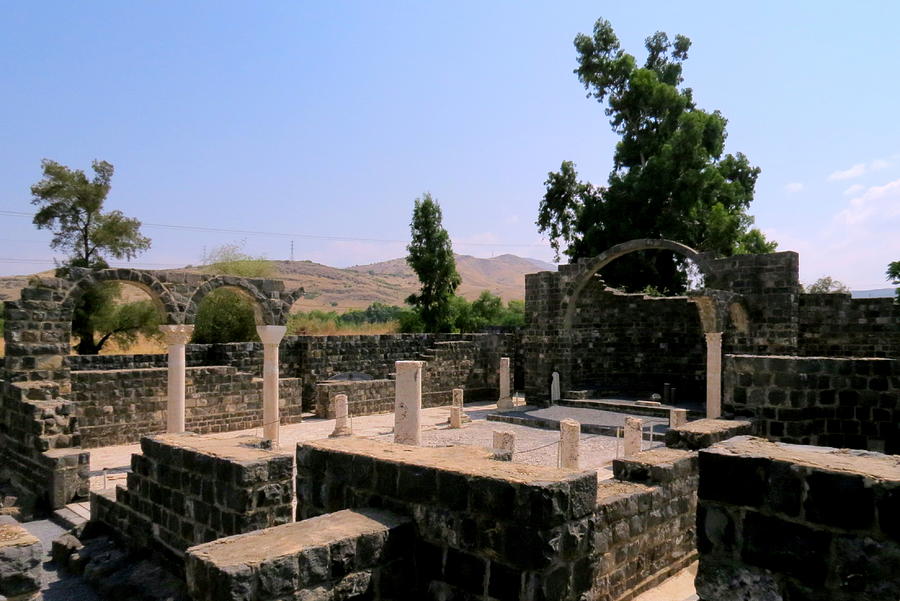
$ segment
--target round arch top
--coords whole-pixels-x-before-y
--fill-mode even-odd
[[[581,260],[577,274],[572,283],[566,291],[563,301],[563,308],[565,312],[564,327],[570,327],[574,316],[575,301],[593,276],[611,262],[625,255],[635,252],[646,250],[667,250],[681,255],[695,262],[702,273],[706,274],[706,260],[708,255],[701,253],[686,245],[675,241],[661,238],[657,239],[635,239],[615,245],[595,257]]]

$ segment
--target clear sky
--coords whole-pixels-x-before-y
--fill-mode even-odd
[[[610,19],[625,48],[643,61],[643,38],[657,30],[688,35],[694,42],[684,72],[700,108],[721,110],[729,120],[727,152],[744,151],[762,170],[751,211],[760,227],[784,249],[800,252],[803,282],[828,274],[857,289],[886,287],[886,263],[900,259],[900,11],[898,2],[422,2],[116,2],[6,2],[0,12],[0,211],[32,213],[28,187],[39,179],[42,157],[87,170],[95,157],[114,163],[116,172],[107,206],[142,220],[154,246],[134,263],[149,268],[199,263],[204,249],[244,239],[247,253],[288,259],[293,239],[295,258],[342,266],[404,256],[413,199],[428,190],[440,201],[456,252],[484,257],[508,252],[548,260],[553,256],[534,224],[546,174],[566,159],[575,161],[583,178],[605,183],[615,140],[601,106],[587,98],[575,75],[574,35],[590,31],[597,16]],[[50,267],[49,235],[34,230],[29,218],[0,214],[0,274],[27,273]],[[285,235],[171,229],[165,224]]]

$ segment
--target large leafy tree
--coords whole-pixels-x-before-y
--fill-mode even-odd
[[[900,265],[900,261],[894,261],[889,264],[886,273],[888,280],[894,285],[900,286]],[[900,287],[896,288],[896,296],[898,301],[900,301]]]
[[[449,235],[442,225],[442,210],[429,193],[425,193],[420,199],[416,199],[411,224],[412,239],[407,247],[408,253],[407,262],[417,275],[421,284],[420,291],[408,297],[406,302],[413,306],[426,331],[443,332],[452,330],[452,299],[461,279],[457,271]]]
[[[38,207],[32,222],[39,228],[53,231],[51,247],[66,252],[69,258],[58,269],[59,275],[64,275],[73,267],[99,269],[108,268],[107,258],[130,260],[150,247],[150,239],[140,233],[140,221],[124,216],[121,211],[102,211],[115,168],[106,161],[93,161],[94,177],[90,179],[83,171],[71,169],[54,161],[45,159],[42,163],[43,178],[31,187],[32,203]],[[155,334],[159,316],[149,301],[133,304],[116,303],[120,288],[116,283],[103,283],[89,289],[82,295],[74,311],[72,328],[79,341],[76,349],[79,354],[96,354],[111,337],[125,343],[135,339],[137,333]]]
[[[767,241],[760,231],[751,228],[754,219],[747,214],[759,171],[743,154],[724,154],[727,121],[718,111],[708,112],[695,106],[691,89],[683,86],[682,68],[692,42],[679,34],[673,41],[660,31],[646,38],[647,60],[639,67],[635,57],[623,51],[609,21],[598,19],[592,35],[579,34],[574,41],[578,57],[577,76],[592,97],[605,106],[613,131],[621,137],[614,152],[614,164],[605,188],[581,181],[572,162],[564,161],[559,171],[549,173],[537,223],[541,232],[547,234],[558,256],[562,247],[570,259],[597,255],[611,246],[635,238],[670,238],[703,251],[714,251],[722,255],[771,252],[777,244]],[[608,284],[638,290],[650,284],[672,292],[683,290],[688,279],[683,259],[666,252],[627,255],[604,270],[603,276]]]

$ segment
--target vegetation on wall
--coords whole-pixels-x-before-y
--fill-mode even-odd
[[[846,285],[839,281],[835,280],[829,276],[824,276],[815,281],[814,283],[806,287],[805,291],[808,293],[841,293],[850,294],[850,289]]]

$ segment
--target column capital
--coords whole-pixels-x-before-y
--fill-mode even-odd
[[[165,342],[169,345],[185,345],[190,339],[194,329],[194,325],[184,324],[168,324],[159,326],[160,331],[164,334]]]
[[[275,344],[279,344],[286,333],[286,326],[272,325],[265,325],[261,326],[257,326],[256,330],[260,338],[264,345]]]
[[[722,332],[706,332],[705,334],[707,342],[710,343],[721,342],[723,334]]]

